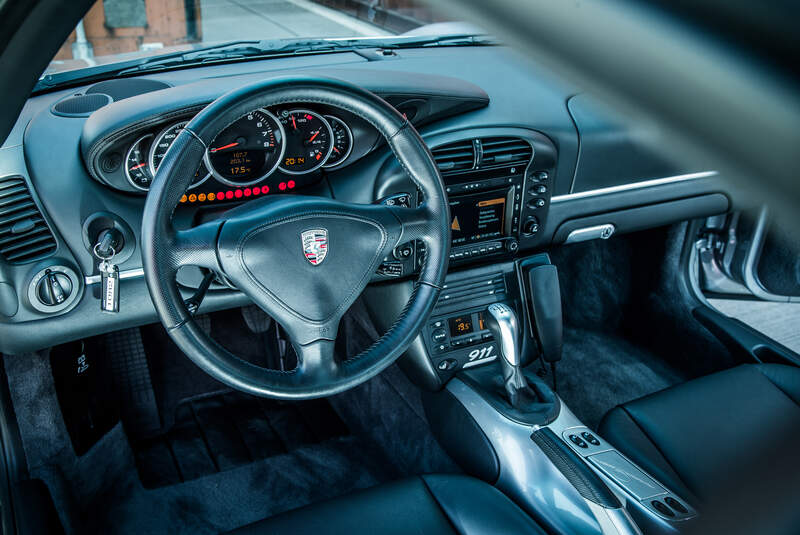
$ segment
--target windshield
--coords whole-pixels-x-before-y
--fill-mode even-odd
[[[454,28],[442,23],[446,19],[431,5],[415,0],[97,0],[63,45],[44,73],[48,75],[184,51],[190,52],[220,43],[249,40],[264,41],[310,38],[347,38],[372,39],[402,34],[419,35],[422,26],[443,33],[453,33]]]

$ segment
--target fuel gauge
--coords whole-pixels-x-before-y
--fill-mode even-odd
[[[149,151],[149,146],[152,141],[153,134],[147,134],[137,139],[131,146],[127,153],[125,167],[125,175],[131,185],[140,190],[147,191],[151,185],[153,177],[148,166],[147,156]]]

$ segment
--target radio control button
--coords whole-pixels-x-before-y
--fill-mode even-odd
[[[536,173],[536,179],[540,181],[544,181],[548,179],[549,178],[549,174],[545,171],[540,171]]]
[[[506,250],[513,253],[517,251],[519,247],[519,245],[517,241],[513,239],[506,241]]]
[[[541,195],[546,193],[547,191],[547,186],[543,184],[539,184],[532,187],[528,190],[531,195]]]
[[[527,204],[528,208],[534,209],[543,207],[546,203],[546,201],[542,198],[535,198],[530,200]]]

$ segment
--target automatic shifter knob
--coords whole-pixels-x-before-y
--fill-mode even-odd
[[[488,307],[485,321],[500,349],[501,356],[500,360],[503,373],[503,380],[508,399],[512,407],[518,407],[521,392],[528,388],[527,382],[522,374],[520,349],[519,326],[516,314],[512,308],[503,303],[495,303]]]

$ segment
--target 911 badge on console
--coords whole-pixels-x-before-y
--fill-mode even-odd
[[[305,231],[301,233],[301,240],[305,257],[312,265],[318,265],[322,263],[327,256],[328,248],[328,236],[327,229],[314,229]]]

